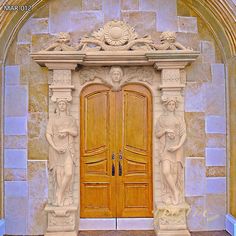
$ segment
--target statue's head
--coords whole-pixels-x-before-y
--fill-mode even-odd
[[[113,66],[114,67],[111,67],[109,74],[111,78],[114,83],[119,83],[122,79],[123,75],[123,71],[122,71],[121,67],[117,67]]]
[[[164,96],[164,94],[161,98],[162,102],[168,111],[173,111],[171,112],[175,111],[175,110],[178,106],[179,101],[178,97],[170,96]]]
[[[176,41],[176,36],[175,32],[171,32],[167,31],[165,32],[164,32],[160,35],[160,39],[162,43],[166,42],[173,43]]]
[[[66,111],[67,115],[68,113],[68,103],[67,99],[63,98],[59,98],[61,99],[57,99],[56,103],[57,105],[57,113],[64,112]]]
[[[60,32],[57,37],[57,42],[62,43],[66,43],[70,42],[70,37],[69,33],[64,32]]]

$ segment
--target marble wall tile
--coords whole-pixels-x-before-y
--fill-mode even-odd
[[[38,138],[38,137],[42,138],[45,136],[46,132],[46,127],[48,119],[48,113],[40,112],[29,113],[28,125],[29,129],[29,139]]]
[[[225,92],[225,85],[223,84],[216,84],[206,83],[206,115],[225,115],[226,113],[226,109]]]
[[[27,169],[6,169],[5,167],[4,172],[4,180],[7,181],[26,181],[27,179]]]
[[[28,107],[28,90],[26,86],[5,86],[5,116],[25,116],[27,115]],[[17,93],[17,98],[16,96]]]
[[[139,0],[121,0],[121,10],[138,10],[139,8]]]
[[[61,32],[71,32],[71,14],[70,16],[71,11],[80,12],[82,8],[82,0],[60,0],[60,4],[59,5],[57,0],[53,0],[49,2],[49,33],[53,34]],[[60,24],[57,23],[60,22]]]
[[[28,197],[28,185],[27,181],[5,181],[5,197],[6,199],[10,197],[16,198],[21,197]]]
[[[187,80],[187,81],[192,82],[197,82],[201,83],[202,82],[206,82],[211,81],[211,68],[209,63],[200,63],[195,61],[192,65],[186,68]]]
[[[226,134],[226,120],[225,116],[217,116],[209,115],[211,116],[206,116],[205,123],[206,133],[221,134]]]
[[[17,35],[17,43],[23,44],[27,44],[31,43],[31,39],[32,35],[31,36],[32,30],[31,32],[32,28],[32,21],[31,19],[33,18],[29,18],[19,31]]]
[[[7,52],[6,58],[5,65],[9,66],[11,65],[15,65],[17,64],[15,59],[16,47],[17,43],[17,39],[15,38],[10,45]]]
[[[31,19],[32,25],[32,26],[31,30],[32,34],[47,34],[49,31],[48,22],[48,18],[33,18]]]
[[[185,156],[192,157],[204,157],[205,155],[205,118],[204,113],[200,112],[185,112],[185,118],[187,129],[187,139],[185,145]]]
[[[4,168],[27,168],[27,149],[4,149]]]
[[[201,51],[203,58],[203,62],[206,63],[215,63],[216,60],[214,59],[216,58],[215,53],[214,43],[209,41],[201,41]]]
[[[178,16],[178,31],[182,32],[197,33],[198,33],[197,23],[197,19],[196,17],[192,17]]]
[[[46,138],[39,137],[37,138],[29,139],[28,146],[28,156],[29,160],[47,160],[48,158],[48,141],[47,143]]]
[[[188,33],[182,32],[178,32],[176,33],[177,39],[177,41],[186,47],[191,48],[196,51],[200,51],[199,35],[195,33]],[[189,66],[192,67],[192,66],[193,65]]]
[[[225,228],[225,224],[226,204],[226,198],[225,194],[215,194],[213,195],[211,194],[206,196],[206,201],[207,221],[207,226],[208,230],[224,230]]]
[[[89,10],[102,10],[102,0],[82,0],[82,10],[86,11]]]
[[[5,135],[4,138],[4,147],[7,149],[15,148],[18,149],[22,149],[27,148],[27,136],[25,135]]]
[[[207,177],[206,180],[206,190],[207,194],[225,194],[226,192],[226,177]]]
[[[226,167],[224,166],[207,166],[206,169],[206,177],[226,177]]]
[[[206,148],[205,154],[206,158],[206,166],[226,166],[226,149],[224,148]]]
[[[156,14],[155,12],[145,11],[123,11],[122,14],[122,20],[126,21],[129,24],[133,27],[134,27],[137,33],[141,36],[143,36],[150,33],[154,31],[156,31]],[[147,25],[146,22],[149,22]]]
[[[22,65],[26,65],[30,64],[31,60],[30,56],[30,52],[31,48],[30,50],[31,45],[29,44],[17,44],[16,53],[16,63]]]
[[[111,20],[119,20],[120,18],[120,10],[121,12],[120,0],[119,1],[115,0],[103,0],[103,7],[104,17],[104,21],[105,23]]]
[[[191,207],[191,209],[187,216],[187,224],[190,231],[202,231],[206,229],[207,227],[207,216],[205,208],[205,197],[203,196],[199,197],[186,197],[186,201]]]
[[[6,232],[4,232],[8,235],[25,235],[26,233],[27,222],[28,198],[24,196],[20,197],[5,197],[5,214]]]
[[[173,31],[177,32],[178,31],[177,18],[177,7],[176,0],[157,0],[158,5],[157,6],[158,9],[160,9],[157,14],[157,31]]]
[[[187,157],[185,163],[186,163],[185,170],[185,196],[189,196],[187,197],[194,196],[203,196],[205,193],[205,187],[206,183],[205,178],[205,162],[203,158],[201,158]]]
[[[185,91],[185,112],[204,112],[205,110],[205,88],[204,84],[200,83],[192,82],[188,82]]]
[[[5,117],[5,124],[4,129],[5,135],[26,135],[27,133],[27,117]]]
[[[33,15],[32,17],[35,18],[48,18],[49,16],[49,6],[48,4],[44,4],[42,7],[37,10],[36,11]]]
[[[32,41],[31,48],[31,52],[37,52],[46,48],[51,44],[54,42],[55,38],[56,37],[48,34],[35,34],[37,35],[32,35]],[[69,28],[68,25],[67,28]],[[64,21],[66,21],[65,19]],[[64,32],[66,32],[65,30]],[[66,20],[66,17],[65,18]]]
[[[18,65],[12,65],[10,66],[6,66],[5,69],[5,84],[8,85],[19,85],[20,79],[20,66]]]
[[[140,5],[139,9],[142,11],[158,11],[158,0],[140,0]]]
[[[28,204],[28,211],[27,230],[27,235],[44,235],[45,231],[46,233],[47,223],[47,215],[44,209],[47,203],[47,201],[46,199],[34,198],[30,198]]]
[[[212,77],[212,81],[214,84],[223,85],[226,83],[225,78],[225,69],[224,64],[213,64],[211,65]]]
[[[209,147],[214,148],[218,147],[221,148],[225,148],[226,146],[226,135],[224,134],[206,134],[206,146]]]

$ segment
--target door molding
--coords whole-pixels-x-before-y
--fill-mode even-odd
[[[179,103],[177,113],[182,117],[184,113],[184,88],[186,84],[186,76],[185,67],[197,59],[199,52],[195,52],[188,49],[176,41],[175,33],[165,32],[161,35],[161,44],[155,44],[150,37],[140,38],[132,27],[121,21],[112,21],[107,23],[104,27],[94,33],[89,37],[84,37],[76,46],[71,46],[70,37],[68,33],[60,33],[56,42],[44,50],[31,54],[33,59],[41,66],[45,66],[53,72],[53,77],[52,82],[49,86],[51,93],[51,101],[49,105],[49,117],[53,116],[55,108],[55,103],[60,99],[65,99],[71,104],[70,109],[70,114],[76,118],[79,125],[80,113],[79,105],[80,101],[80,93],[84,86],[96,83],[105,84],[117,92],[124,84],[131,83],[141,83],[150,89],[153,97],[153,127],[155,127],[154,123],[164,110],[164,104],[166,100],[171,99]],[[189,235],[186,229],[186,211],[188,208],[187,204],[183,204],[170,208],[163,202],[161,184],[158,147],[158,143],[155,139],[155,134],[153,129],[153,177],[154,221],[155,229],[157,233],[161,226],[168,230],[169,224],[173,229],[180,229]],[[52,206],[46,209],[48,216],[48,231],[64,232],[65,228],[63,224],[68,217],[72,219],[70,222],[70,226],[66,231],[70,231],[76,233],[79,223],[79,191],[78,186],[80,175],[79,168],[75,168],[74,175],[74,188],[73,194],[74,206],[72,211],[66,206]],[[109,73],[114,66],[121,68],[123,75],[121,80],[117,81],[109,76]],[[168,215],[165,215],[167,209],[172,214],[177,214],[175,218],[179,218],[183,224],[181,227],[177,226]],[[52,197],[53,186],[49,181],[49,204]],[[160,225],[161,219],[167,222],[167,226]],[[80,140],[76,138],[75,143],[79,148]],[[79,150],[75,150],[77,158],[79,159]],[[116,31],[115,38],[113,36],[114,30]],[[167,41],[170,36],[172,41]],[[183,177],[180,181],[184,182]],[[117,38],[119,34],[119,41]]]

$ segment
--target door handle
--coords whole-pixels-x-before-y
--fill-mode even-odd
[[[112,153],[112,176],[115,176],[115,164],[114,166],[115,155],[116,154]]]
[[[122,176],[122,164],[121,164],[123,157],[122,158],[122,153],[120,150],[119,157],[119,176]]]

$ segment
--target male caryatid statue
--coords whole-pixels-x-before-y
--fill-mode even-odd
[[[183,145],[185,141],[186,137],[186,128],[185,124],[184,119],[176,114],[175,112],[177,105],[178,100],[174,97],[164,97],[163,95],[162,100],[165,107],[165,111],[158,119],[156,125],[156,135],[160,140],[160,167],[161,171],[162,193],[162,201],[166,204],[170,204],[177,205],[183,202],[183,169],[184,165],[183,154]]]
[[[73,200],[72,185],[74,166],[76,163],[75,153],[74,146],[74,137],[78,135],[78,131],[76,121],[73,117],[68,114],[68,104],[66,99],[58,99],[57,104],[56,114],[54,117],[50,118],[47,126],[46,137],[50,145],[49,154],[49,170],[51,171],[53,182],[53,188],[52,205],[59,206],[67,206],[73,204]]]

